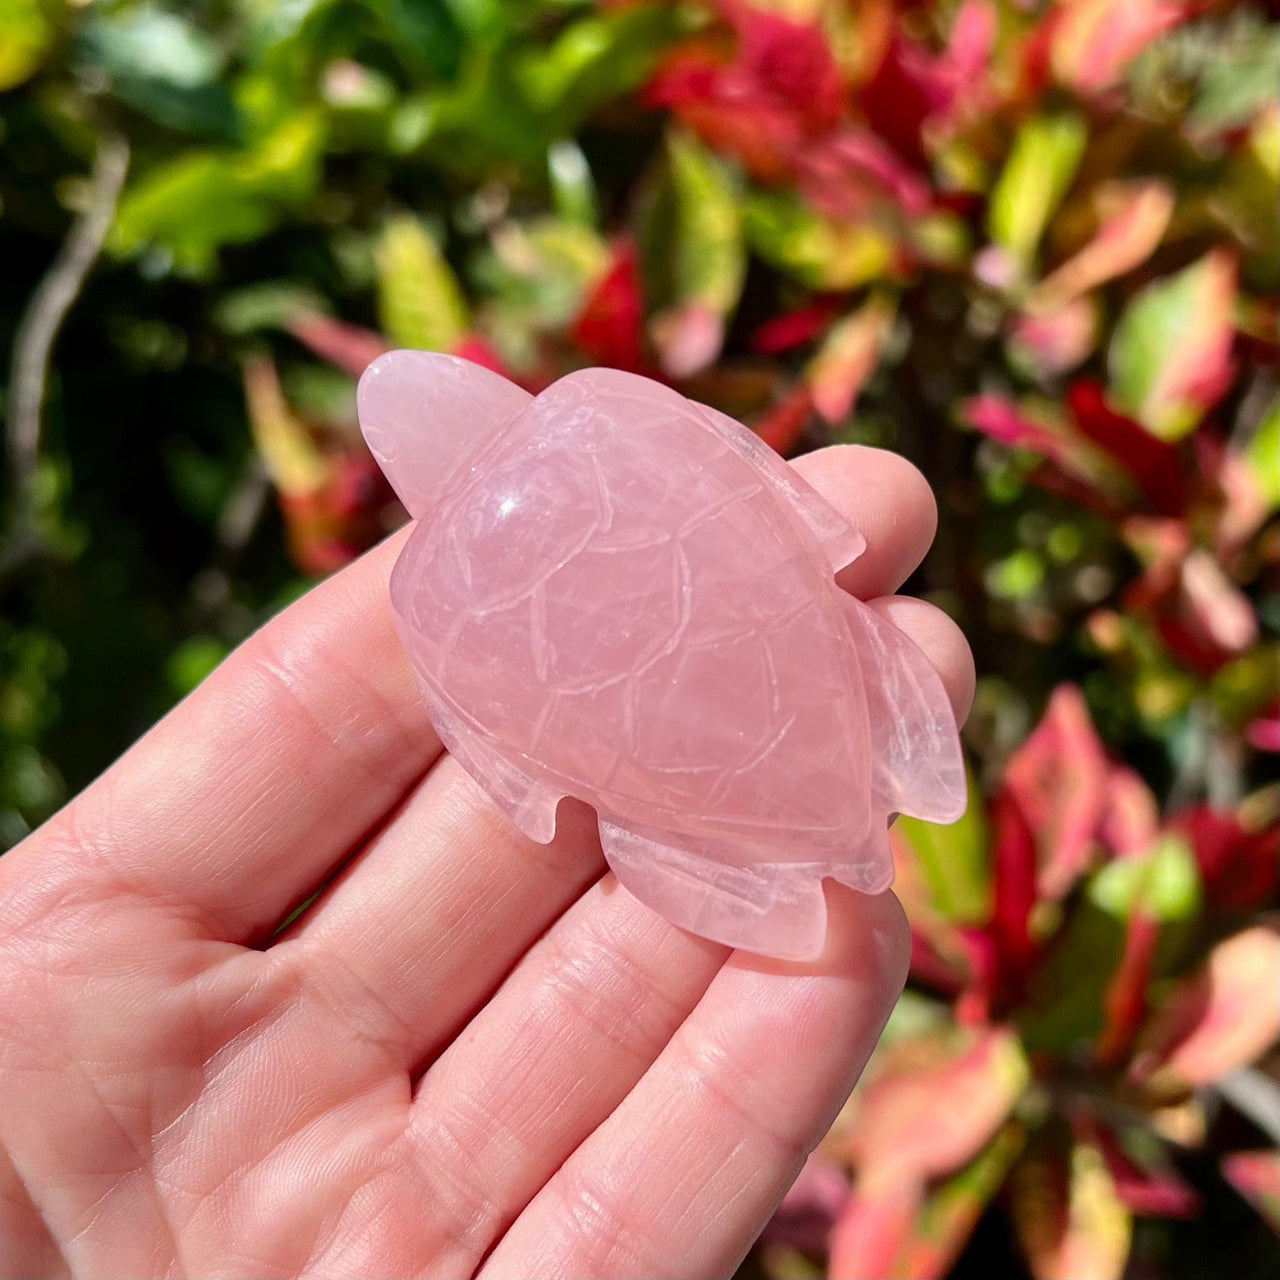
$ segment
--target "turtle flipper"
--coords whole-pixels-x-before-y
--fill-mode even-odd
[[[898,628],[851,595],[844,594],[843,603],[853,631],[854,649],[860,662],[870,724],[873,767],[872,792],[888,814],[902,813],[934,823],[956,822],[966,809],[967,793],[964,765],[954,714],[939,675],[919,647]]]
[[[522,832],[537,843],[548,844],[555,836],[557,808],[563,793],[528,777],[473,730],[461,722],[456,711],[442,702],[424,681],[419,681],[431,721],[447,751]]]
[[[430,509],[456,472],[501,427],[518,415],[532,400],[532,396],[503,376],[463,358],[433,352],[398,350],[383,355],[369,365],[360,379],[357,395],[360,426],[368,446],[409,513],[417,518]]]
[[[723,944],[782,959],[804,961],[819,958],[826,942],[827,914],[821,878],[826,867],[807,864],[758,863],[734,864],[664,842],[662,838],[600,819],[599,826],[602,849],[619,882],[637,898],[676,925]]]

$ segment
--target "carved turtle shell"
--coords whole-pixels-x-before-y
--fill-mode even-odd
[[[956,728],[940,681],[920,651],[888,622],[837,587],[833,573],[864,550],[864,540],[783,461],[736,422],[648,379],[602,368],[571,374],[534,399],[496,375],[450,357],[400,352],[377,361],[361,382],[361,420],[371,446],[419,522],[394,569],[391,592],[398,622],[438,732],[450,752],[530,837],[550,840],[559,799],[572,795],[596,808],[605,858],[629,890],[677,923],[722,942],[796,959],[819,954],[826,933],[821,880],[828,875],[864,892],[883,891],[893,879],[886,827],[895,811],[947,822],[964,810],[964,781]]]

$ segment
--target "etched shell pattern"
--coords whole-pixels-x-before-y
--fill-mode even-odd
[[[406,622],[425,641],[418,668],[436,698],[528,775],[557,793],[578,795],[615,820],[661,827],[674,834],[732,834],[741,850],[777,860],[781,833],[786,853],[807,862],[861,840],[869,821],[867,788],[851,785],[848,762],[867,754],[866,699],[837,597],[811,534],[744,456],[683,398],[673,395],[659,414],[621,386],[607,393],[568,378],[546,392],[487,449],[482,463],[417,530],[396,571],[397,595]]]

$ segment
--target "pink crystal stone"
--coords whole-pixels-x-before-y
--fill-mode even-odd
[[[835,585],[834,573],[865,550],[865,540],[781,459],[738,423],[646,378],[607,369],[576,371],[534,398],[500,376],[455,357],[399,350],[377,359],[359,384],[359,416],[369,445],[417,523],[394,569],[390,590],[396,618],[436,729],[448,750],[522,830],[538,842],[552,839],[560,798],[574,796],[595,808],[605,858],[627,890],[677,924],[716,941],[787,959],[820,955],[826,932],[824,877],[872,894],[888,888],[894,871],[886,830],[894,812],[948,823],[965,807],[965,781],[956,725],[940,679],[919,649],[897,629]]]

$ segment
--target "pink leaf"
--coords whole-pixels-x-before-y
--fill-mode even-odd
[[[1250,722],[1246,728],[1245,735],[1248,742],[1258,750],[1274,753],[1280,752],[1280,714],[1273,713],[1269,716],[1259,717]]]
[[[725,334],[725,319],[719,311],[703,303],[695,301],[663,311],[652,319],[650,330],[664,374],[674,379],[684,379],[694,376],[714,364],[721,351]]]
[[[834,325],[817,354],[806,368],[805,377],[811,392],[814,406],[827,422],[836,425],[846,420],[852,413],[858,394],[876,368],[882,344],[892,325],[895,313],[892,305],[883,299],[874,297],[859,309]]]
[[[1158,837],[1160,827],[1158,806],[1154,794],[1137,772],[1126,766],[1113,766],[1109,771],[1106,784],[1106,798],[1100,833],[1103,843],[1119,857],[1135,857],[1146,853]]]
[[[859,1094],[849,1139],[849,1152],[859,1176],[880,1183],[896,1183],[900,1178],[921,1180],[949,1174],[968,1162],[993,1138],[1024,1089],[1029,1077],[1028,1065],[1014,1033],[1006,1028],[992,1028],[961,1036],[955,1045],[921,1041],[920,1048],[929,1052],[923,1064],[887,1065]]]
[[[1274,927],[1259,924],[1215,946],[1201,972],[1182,982],[1144,1030],[1132,1071],[1138,1079],[1152,1078],[1165,1087],[1195,1087],[1209,1084],[1262,1056],[1280,1037],[1280,1002],[1276,998],[1276,976],[1280,969],[1280,935]]]
[[[894,1181],[882,1181],[861,1189],[850,1198],[837,1223],[831,1238],[828,1274],[830,1280],[885,1280],[893,1274],[895,1261],[914,1224],[923,1200],[923,1186],[919,1181],[907,1178]]]
[[[1222,1165],[1223,1175],[1249,1203],[1280,1233],[1280,1151],[1269,1149],[1233,1153],[1223,1158]]]
[[[1051,61],[1054,73],[1061,82],[1085,94],[1095,94],[1112,87],[1120,80],[1135,57],[1159,36],[1182,21],[1186,6],[1169,0],[1066,0],[1052,14]]]
[[[1219,563],[1207,550],[1195,549],[1183,561],[1181,574],[1186,620],[1199,635],[1227,655],[1240,654],[1258,639],[1258,621],[1251,602],[1226,574]]]
[[[288,323],[287,327],[296,339],[327,362],[358,378],[370,363],[390,349],[390,344],[379,334],[372,330],[342,322],[317,312],[299,311]]]
[[[1036,837],[1038,856],[1037,888],[1040,897],[1055,901],[1064,896],[1089,864],[1105,803],[1109,766],[1079,688],[1064,683],[1055,690],[1040,724],[1007,764],[1005,778],[1007,791],[1022,811]]]
[[[1124,185],[1117,184],[1097,197],[1104,210],[1103,219],[1094,237],[1031,292],[1027,307],[1034,313],[1053,311],[1099,285],[1139,266],[1152,254],[1162,238],[1172,216],[1175,200],[1174,189],[1159,179]]]
[[[825,1251],[833,1225],[844,1208],[850,1193],[849,1177],[841,1167],[819,1152],[814,1152],[808,1158],[800,1174],[765,1229],[764,1238],[767,1242],[783,1244],[808,1254],[818,1254]]]
[[[1013,358],[1042,378],[1066,372],[1082,363],[1092,350],[1096,340],[1097,328],[1097,309],[1091,298],[1068,299],[1055,309],[1024,313],[1015,319],[1010,334],[1010,350]]]

